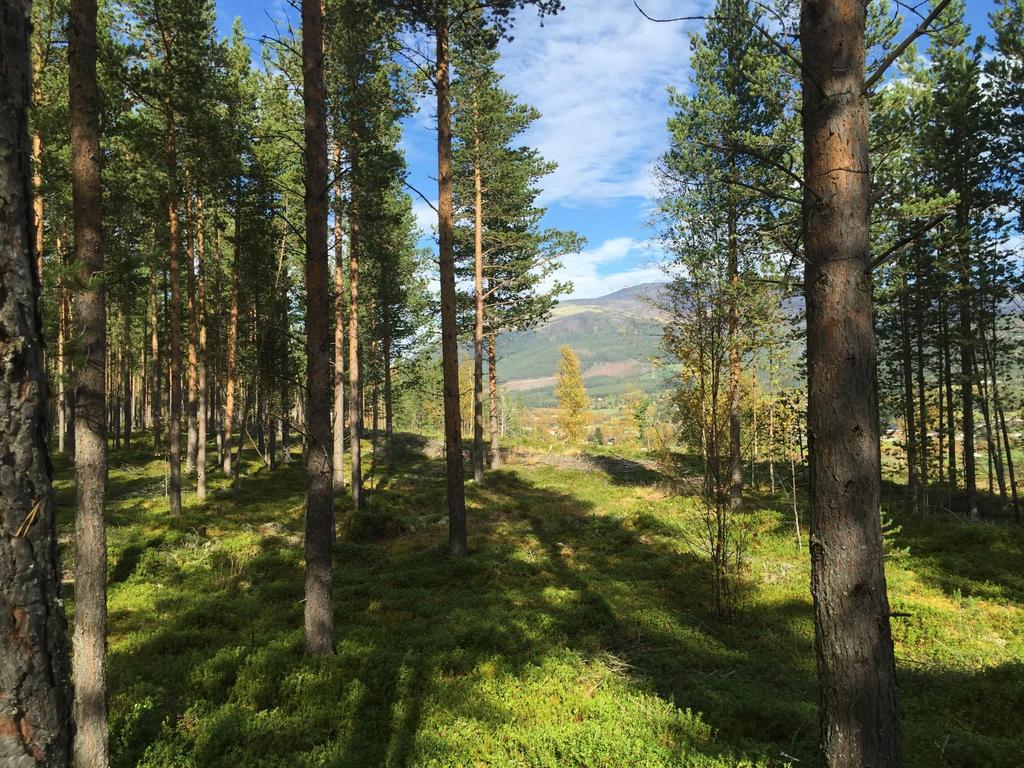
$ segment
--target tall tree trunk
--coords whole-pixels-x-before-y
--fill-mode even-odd
[[[28,118],[30,79],[29,45],[30,3],[0,0],[0,33],[3,43],[0,65],[0,162],[0,283],[0,408],[6,425],[0,432],[0,448],[5,466],[0,475],[0,594],[3,636],[0,646],[0,750],[11,765],[67,767],[72,753],[73,724],[65,616],[60,599],[61,576],[52,493],[52,471],[48,449],[48,396],[44,361],[37,271],[31,231]]]
[[[919,512],[919,483],[918,476],[916,414],[914,394],[908,310],[906,296],[909,289],[904,275],[902,285],[902,290],[898,298],[901,348],[900,361],[903,386],[903,406],[905,426],[905,449],[907,466],[908,486],[912,510],[915,514]]]
[[[75,389],[72,383],[75,373],[73,319],[72,304],[66,281],[62,281],[60,299],[63,335],[62,340],[62,353],[64,384],[63,413],[64,457],[73,464],[75,460],[76,450],[76,427]],[[62,250],[61,257],[62,263],[67,267],[67,257]],[[60,241],[59,237],[57,241],[59,247]]]
[[[65,327],[65,291],[63,278],[61,278],[58,289],[57,367],[57,408],[58,450],[62,455],[67,456],[66,445],[67,430],[66,426],[67,416],[67,409],[66,405],[68,394],[67,372],[68,367],[66,358],[68,351],[64,342],[68,332]]]
[[[944,372],[942,362],[942,351],[940,346],[939,352],[940,356],[938,368],[937,394],[938,442],[937,452],[938,474],[938,481],[941,487],[945,482],[945,466],[946,462],[945,445],[946,440],[945,423],[945,395]]]
[[[929,504],[929,448],[930,440],[928,426],[928,408],[926,395],[923,308],[919,291],[915,298],[916,376],[918,415],[918,451],[919,471],[918,480],[919,494],[918,507],[922,512],[927,513]]]
[[[166,147],[167,152],[168,186],[167,208],[170,297],[169,340],[170,344],[169,377],[170,402],[168,424],[168,447],[169,477],[168,490],[170,511],[172,515],[181,514],[181,463],[180,446],[182,406],[181,377],[182,356],[181,341],[181,267],[179,249],[177,162],[175,130],[172,108],[168,107]]]
[[[1003,508],[1007,509],[1009,505],[1000,439],[998,432],[999,428],[997,417],[993,416],[992,397],[989,381],[994,382],[995,378],[993,355],[988,343],[987,335],[984,330],[984,326],[979,326],[982,349],[982,376],[975,375],[983,382],[983,397],[981,402],[986,431],[987,450],[989,459],[989,493],[992,494],[993,465]]]
[[[221,392],[226,390],[226,359],[225,345],[222,341],[223,331],[222,315],[215,311],[212,316],[214,320],[214,332],[213,336],[215,351],[214,381],[211,388],[213,402],[211,412],[214,420],[217,454],[217,465],[224,469],[227,444],[224,432],[226,418],[223,412],[225,405]],[[214,217],[213,280],[214,296],[222,296],[221,273],[221,230],[219,216]]]
[[[458,339],[454,252],[454,221],[452,175],[452,146],[449,68],[449,22],[446,9],[441,7],[435,20],[436,46],[436,69],[435,78],[437,102],[438,162],[438,227],[441,312],[443,389],[448,514],[449,518],[449,554],[456,558],[467,554],[467,537],[459,380]]]
[[[42,68],[42,57],[37,54],[33,69],[34,73],[32,91],[32,100],[36,115],[31,135],[33,227],[34,249],[36,261],[36,278],[41,290],[43,277],[45,241],[44,232],[44,198],[42,192],[42,166],[43,144],[41,130],[39,124],[39,113],[43,101],[41,80]]]
[[[322,8],[319,0],[301,0],[302,21],[306,242],[305,270],[306,284],[306,337],[308,406],[306,424],[306,483],[305,556],[306,560],[304,618],[306,652],[315,655],[331,655],[333,630],[331,566],[334,525],[331,455],[332,433],[329,410],[331,385],[329,367],[330,339],[328,329],[328,256],[327,247],[328,207],[327,192],[328,160],[325,100]]]
[[[130,448],[132,434],[134,403],[134,380],[132,368],[130,327],[129,323],[130,311],[127,300],[122,311],[125,319],[125,328],[122,355],[123,406],[124,413],[123,434],[123,443],[125,448]]]
[[[334,190],[335,201],[334,218],[334,246],[335,252],[334,275],[334,362],[333,385],[334,400],[333,405],[333,485],[335,493],[343,493],[345,485],[344,450],[345,428],[345,381],[344,376],[345,344],[344,313],[344,259],[343,246],[341,168],[340,143],[334,143],[334,169],[335,173]]]
[[[195,236],[195,219],[191,199],[191,192],[185,198],[186,242],[186,305],[188,328],[187,361],[187,422],[186,471],[190,475],[195,471],[198,448],[198,394],[197,349],[198,335],[196,305],[195,253],[194,246]]]
[[[960,374],[963,434],[962,447],[964,470],[964,480],[968,514],[971,519],[977,519],[979,515],[977,503],[975,451],[974,436],[975,432],[973,378],[974,359],[971,296],[973,289],[970,280],[969,266],[965,263],[961,263],[958,268],[959,284],[959,326]],[[964,231],[966,224],[965,216],[958,211],[957,221],[958,227],[956,238]],[[962,248],[957,246],[961,261],[966,258]]]
[[[106,345],[105,378],[105,402],[107,406],[107,431],[113,435],[112,443],[115,449],[120,449],[121,404],[119,393],[120,377],[118,372],[121,358],[120,349],[112,349],[110,345]],[[109,326],[109,317],[106,322]]]
[[[159,345],[158,272],[155,266],[151,268],[150,289],[150,340],[152,371],[152,381],[151,412],[154,446],[155,450],[159,452],[161,445],[162,406],[161,386],[162,378],[160,349]]]
[[[353,129],[350,153],[351,171],[349,225],[349,301],[348,324],[349,415],[349,431],[351,475],[351,492],[355,508],[359,509],[364,505],[361,458],[362,418],[361,371],[359,352],[359,215],[357,199],[359,191],[357,176],[359,166],[358,135]]]
[[[479,134],[475,138],[474,179],[475,214],[474,223],[474,287],[475,309],[474,344],[473,409],[473,455],[474,481],[481,484],[484,480],[483,399],[484,316],[483,247],[483,193],[480,144]],[[478,110],[475,97],[473,103],[474,114]]]
[[[948,451],[949,485],[951,489],[956,489],[958,482],[958,475],[956,453],[956,436],[955,403],[953,393],[952,358],[949,335],[946,322],[948,317],[944,306],[940,299],[940,315],[942,319],[940,330],[941,335],[945,393],[946,415],[946,425],[948,433],[947,446]]]
[[[75,596],[73,666],[75,732],[74,749],[76,768],[103,768],[108,765],[106,627],[106,581],[107,555],[104,510],[107,470],[105,379],[106,347],[106,310],[102,277],[104,267],[99,128],[99,98],[96,77],[96,34],[97,0],[72,0],[68,17],[72,187],[77,280],[76,307],[77,334],[81,348],[81,363],[76,378],[76,451]]]
[[[385,318],[382,343],[384,386],[385,449],[386,459],[390,464],[392,460],[393,436],[393,383],[392,360],[392,343],[389,308],[385,306]]]
[[[738,508],[742,501],[742,479],[740,405],[740,388],[741,368],[739,342],[739,262],[735,211],[730,211],[728,225],[728,268],[730,287],[730,295],[728,315],[729,401],[729,506],[734,509]],[[735,163],[734,157],[730,161]]]
[[[239,305],[239,282],[241,247],[240,227],[241,223],[241,179],[237,178],[236,185],[235,226],[228,330],[227,335],[225,401],[223,432],[223,471],[226,476],[232,475],[230,442],[234,426],[234,417],[237,383],[236,373]]]
[[[498,417],[498,392],[496,346],[496,332],[492,330],[488,335],[488,373],[489,395],[489,426],[490,448],[490,469],[499,469],[501,465],[500,444],[500,431]]]
[[[868,101],[864,86],[865,6],[862,0],[802,0],[800,35],[804,68],[803,83],[805,294],[807,316],[808,432],[810,453],[811,567],[817,664],[821,699],[820,746],[826,768],[895,768],[901,764],[894,658],[880,528],[880,452],[872,289],[870,275]]]
[[[197,485],[197,499],[204,500],[207,494],[207,478],[206,473],[207,459],[208,395],[207,368],[207,334],[205,244],[205,225],[203,197],[197,196],[196,240],[198,279],[198,355],[197,448],[196,463]]]

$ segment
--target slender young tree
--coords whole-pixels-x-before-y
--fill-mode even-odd
[[[96,0],[71,0],[69,23],[70,104],[76,285],[75,312],[81,355],[76,376],[76,493],[75,612],[73,672],[75,695],[75,762],[78,768],[101,768],[108,764],[106,684],[106,578],[107,560],[104,509],[107,476],[106,349],[106,321],[99,127],[99,97],[96,74]]]
[[[451,61],[450,41],[452,20],[473,19],[492,27],[495,40],[503,34],[515,9],[534,4],[541,13],[555,13],[562,7],[561,0],[488,0],[478,3],[471,0],[388,0],[411,27],[425,30],[434,37],[433,70],[430,74],[436,97],[437,154],[438,168],[438,232],[444,419],[448,517],[449,521],[449,554],[454,557],[465,556],[468,548],[465,500],[461,413],[460,409],[457,304],[455,273],[452,150]]]
[[[0,752],[11,765],[42,765],[64,768],[70,765],[73,738],[72,697],[64,611],[60,599],[61,574],[52,491],[52,470],[48,448],[47,391],[39,301],[39,288],[32,233],[28,120],[30,101],[30,3],[19,0],[0,0],[0,148],[0,265],[0,410],[5,416],[5,427],[0,432],[0,450],[6,458],[0,477],[0,609],[4,617],[0,649]]]
[[[302,58],[304,111],[306,324],[307,404],[305,462],[306,466],[305,581],[305,633],[307,654],[331,656],[333,628],[331,574],[331,560],[334,531],[330,405],[328,266],[327,234],[328,230],[328,155],[324,77],[323,18],[320,0],[302,0]]]
[[[557,371],[555,394],[559,404],[559,426],[567,441],[574,444],[582,442],[586,436],[587,423],[589,418],[589,402],[582,377],[579,358],[569,346],[563,346],[560,351],[560,359]]]

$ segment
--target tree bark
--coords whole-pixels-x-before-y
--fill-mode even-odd
[[[974,360],[971,295],[973,291],[971,283],[968,265],[961,263],[958,270],[959,280],[959,287],[960,373],[963,435],[962,448],[964,471],[964,483],[968,516],[972,519],[977,519],[979,515],[977,500],[974,436],[975,429],[974,412],[973,374]],[[958,213],[958,229],[957,238],[966,226],[966,218]],[[966,256],[958,246],[961,260]]]
[[[151,412],[154,446],[155,450],[159,451],[161,446],[162,416],[162,371],[159,340],[158,273],[155,265],[151,268],[150,289],[150,339],[152,370],[152,381]]]
[[[301,0],[303,77],[306,241],[305,268],[306,286],[306,337],[308,406],[306,424],[306,443],[305,588],[304,619],[306,652],[315,655],[331,655],[333,630],[331,566],[334,525],[331,458],[332,434],[329,408],[330,394],[328,313],[327,190],[328,160],[325,99],[323,39],[323,20],[320,0]]]
[[[908,489],[911,501],[911,509],[914,514],[919,513],[919,480],[918,475],[916,415],[912,368],[911,345],[906,297],[909,288],[905,275],[902,284],[902,289],[898,302],[901,348],[900,361],[903,386],[903,405],[905,425],[905,452],[907,464]]]
[[[198,415],[197,411],[198,399],[198,368],[197,353],[198,333],[196,307],[195,253],[194,246],[195,220],[190,192],[185,197],[186,241],[186,307],[188,327],[187,360],[187,413],[186,473],[190,475],[195,471],[198,448]]]
[[[489,426],[490,448],[490,469],[499,469],[501,465],[500,444],[500,431],[498,415],[498,392],[496,346],[496,332],[492,330],[488,335],[488,371],[489,393]]]
[[[241,240],[240,234],[241,214],[241,181],[239,177],[236,182],[235,225],[228,332],[227,336],[225,402],[223,433],[223,443],[224,447],[222,468],[225,475],[230,477],[232,473],[232,452],[230,446],[234,422],[237,382],[236,378],[239,300],[239,283]]]
[[[452,178],[452,146],[449,68],[449,23],[446,10],[441,8],[435,20],[436,48],[436,82],[438,150],[438,226],[442,345],[443,398],[444,407],[447,499],[449,522],[449,554],[454,557],[466,556],[467,550],[467,534],[459,382],[458,340],[454,253],[454,220]]]
[[[33,125],[31,140],[33,208],[33,226],[34,250],[36,261],[36,278],[40,288],[40,297],[43,277],[45,241],[44,232],[44,198],[42,194],[42,166],[43,144],[39,121],[43,98],[41,79],[43,67],[43,56],[37,51],[33,65],[32,104],[37,116]]]
[[[207,337],[205,243],[205,223],[203,197],[199,195],[196,204],[196,242],[198,281],[198,303],[197,307],[198,323],[197,420],[197,452],[196,457],[197,499],[204,500],[207,494],[207,478],[206,473],[207,461],[208,395],[207,368]]]
[[[484,315],[483,252],[483,191],[480,146],[480,138],[475,136],[474,182],[474,293],[475,301],[473,407],[473,453],[474,481],[481,484],[484,480],[483,400]],[[477,105],[474,97],[473,108],[476,113]]]
[[[108,765],[106,629],[106,578],[107,558],[104,513],[107,467],[105,380],[106,350],[106,316],[103,277],[104,262],[99,127],[99,98],[96,77],[96,0],[72,0],[68,11],[72,189],[75,238],[77,335],[81,346],[81,359],[76,378],[76,440],[75,595],[73,669],[75,731],[74,752],[76,768],[103,768]]]
[[[167,211],[170,296],[169,341],[170,345],[169,376],[170,399],[168,425],[168,447],[169,477],[168,490],[170,511],[172,515],[181,514],[181,461],[180,448],[182,405],[181,378],[182,353],[181,344],[181,267],[179,249],[178,199],[176,142],[173,114],[169,106],[167,121],[167,135],[166,139],[168,182]]]
[[[358,143],[359,137],[353,132],[350,154],[352,174],[349,230],[349,301],[348,320],[349,430],[351,475],[351,491],[355,509],[363,507],[363,495],[361,453],[362,423],[361,370],[359,352],[359,217],[357,204],[358,184],[356,178],[359,165]]]
[[[0,752],[13,765],[66,767],[71,759],[73,731],[65,617],[60,598],[61,577],[52,494],[52,471],[48,449],[48,395],[44,364],[37,270],[32,238],[28,122],[30,79],[30,3],[0,0],[0,143],[0,272],[0,413],[5,414],[5,428],[0,431],[0,452],[5,458],[0,477],[0,729]]]
[[[345,372],[344,368],[345,354],[344,299],[344,258],[343,247],[341,167],[340,145],[335,142],[333,155],[335,176],[334,187],[335,204],[334,215],[334,248],[335,252],[334,275],[334,357],[333,390],[334,395],[333,410],[333,491],[338,494],[343,493],[345,486],[344,449],[345,429]]]
[[[804,207],[808,390],[808,433],[810,453],[811,565],[817,664],[821,699],[820,746],[826,768],[895,768],[901,764],[893,647],[880,526],[880,452],[872,289],[870,275],[868,102],[864,87],[865,7],[861,0],[802,0],[800,28],[803,62]]]
[[[739,343],[739,262],[735,211],[730,211],[728,225],[728,267],[730,287],[730,296],[728,313],[729,367],[729,507],[736,510],[742,502],[741,426],[740,421],[740,389],[741,367]],[[735,164],[735,159],[730,157],[731,162]]]

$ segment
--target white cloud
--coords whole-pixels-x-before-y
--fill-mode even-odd
[[[650,170],[666,142],[667,86],[686,87],[689,74],[689,35],[695,24],[673,23],[659,24],[644,19],[629,0],[590,0],[566,3],[566,11],[540,25],[533,15],[524,11],[515,29],[515,41],[504,45],[499,63],[507,88],[541,111],[542,117],[523,140],[560,165],[557,171],[545,180],[542,201],[574,206],[609,203],[625,197],[651,198],[656,194]],[[678,16],[698,13],[706,3],[695,0],[645,0],[644,9],[653,16]]]
[[[665,258],[665,253],[657,242],[650,240],[639,240],[629,237],[619,237],[605,241],[596,247],[563,257],[563,267],[554,279],[572,281],[574,288],[572,298],[594,298],[608,294],[620,289],[644,283],[665,281],[665,276],[660,266]]]
[[[413,214],[417,225],[425,236],[429,236],[436,231],[438,220],[438,215],[436,211],[437,200],[432,200],[430,204],[418,197],[414,196],[413,209]]]

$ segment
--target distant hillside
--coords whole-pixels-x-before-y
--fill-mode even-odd
[[[553,402],[553,389],[560,347],[567,345],[579,356],[586,386],[591,397],[602,398],[618,395],[635,388],[655,391],[664,387],[665,373],[656,371],[649,361],[659,354],[662,323],[659,311],[648,300],[664,287],[657,282],[626,288],[596,299],[573,299],[561,302],[555,309],[551,321],[532,331],[508,335],[499,339],[499,374],[502,384],[520,393],[526,403],[532,405],[546,405]]]

